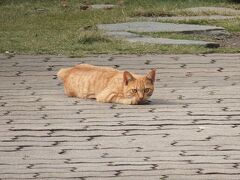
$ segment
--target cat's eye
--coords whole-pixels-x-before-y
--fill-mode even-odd
[[[144,89],[145,94],[146,93],[149,93],[151,89],[149,88],[148,88]]]
[[[137,89],[132,89],[132,91],[131,89],[132,93],[137,93]]]

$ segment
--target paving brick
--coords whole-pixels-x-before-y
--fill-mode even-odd
[[[3,179],[26,179],[33,178],[37,175],[34,173],[0,173],[0,178]]]
[[[1,55],[0,77],[1,81],[0,90],[0,179],[78,179],[83,176],[87,180],[103,179],[136,180],[144,179],[189,180],[217,179],[222,180],[238,180],[239,172],[240,149],[238,145],[240,128],[239,120],[240,116],[239,112],[240,68],[240,54],[225,54],[185,55],[98,55],[81,58],[71,58],[52,56],[38,56],[18,55],[9,59]],[[80,63],[87,63],[125,69],[138,73],[144,74],[151,68],[158,68],[155,93],[147,105],[127,105],[104,103],[98,103],[93,100],[83,100],[65,96],[62,85],[55,76],[58,69]]]
[[[234,175],[236,174],[220,174],[214,173],[212,174],[206,174],[200,175],[202,174],[194,175],[186,175],[182,174],[174,175],[167,175],[167,179],[172,180],[201,180],[209,179],[210,180],[214,179],[223,180],[229,179],[230,180],[237,180],[239,179],[239,175],[238,174]]]
[[[103,172],[99,171],[95,171],[93,172],[71,172],[65,173],[67,172],[57,173],[40,173],[38,177],[43,179],[48,178],[65,178],[63,179],[69,178],[73,178],[90,177],[95,177],[97,176],[98,178],[113,177],[116,172],[114,171],[109,171]]]

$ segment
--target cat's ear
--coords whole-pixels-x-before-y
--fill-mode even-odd
[[[135,79],[132,75],[132,74],[127,71],[124,71],[123,76],[124,84],[127,85],[129,85],[127,84],[131,81],[134,81]]]
[[[156,74],[156,69],[152,69],[146,76],[147,79],[151,81],[152,85],[154,83]]]

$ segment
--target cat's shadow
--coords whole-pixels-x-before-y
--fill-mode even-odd
[[[150,100],[149,100],[140,104],[141,105],[176,105],[180,103],[174,102],[172,102],[168,100],[160,99],[152,99]]]

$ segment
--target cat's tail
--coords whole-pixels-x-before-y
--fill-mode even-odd
[[[64,80],[67,76],[69,73],[69,71],[73,68],[62,68],[58,71],[57,76],[58,78],[64,81]]]

